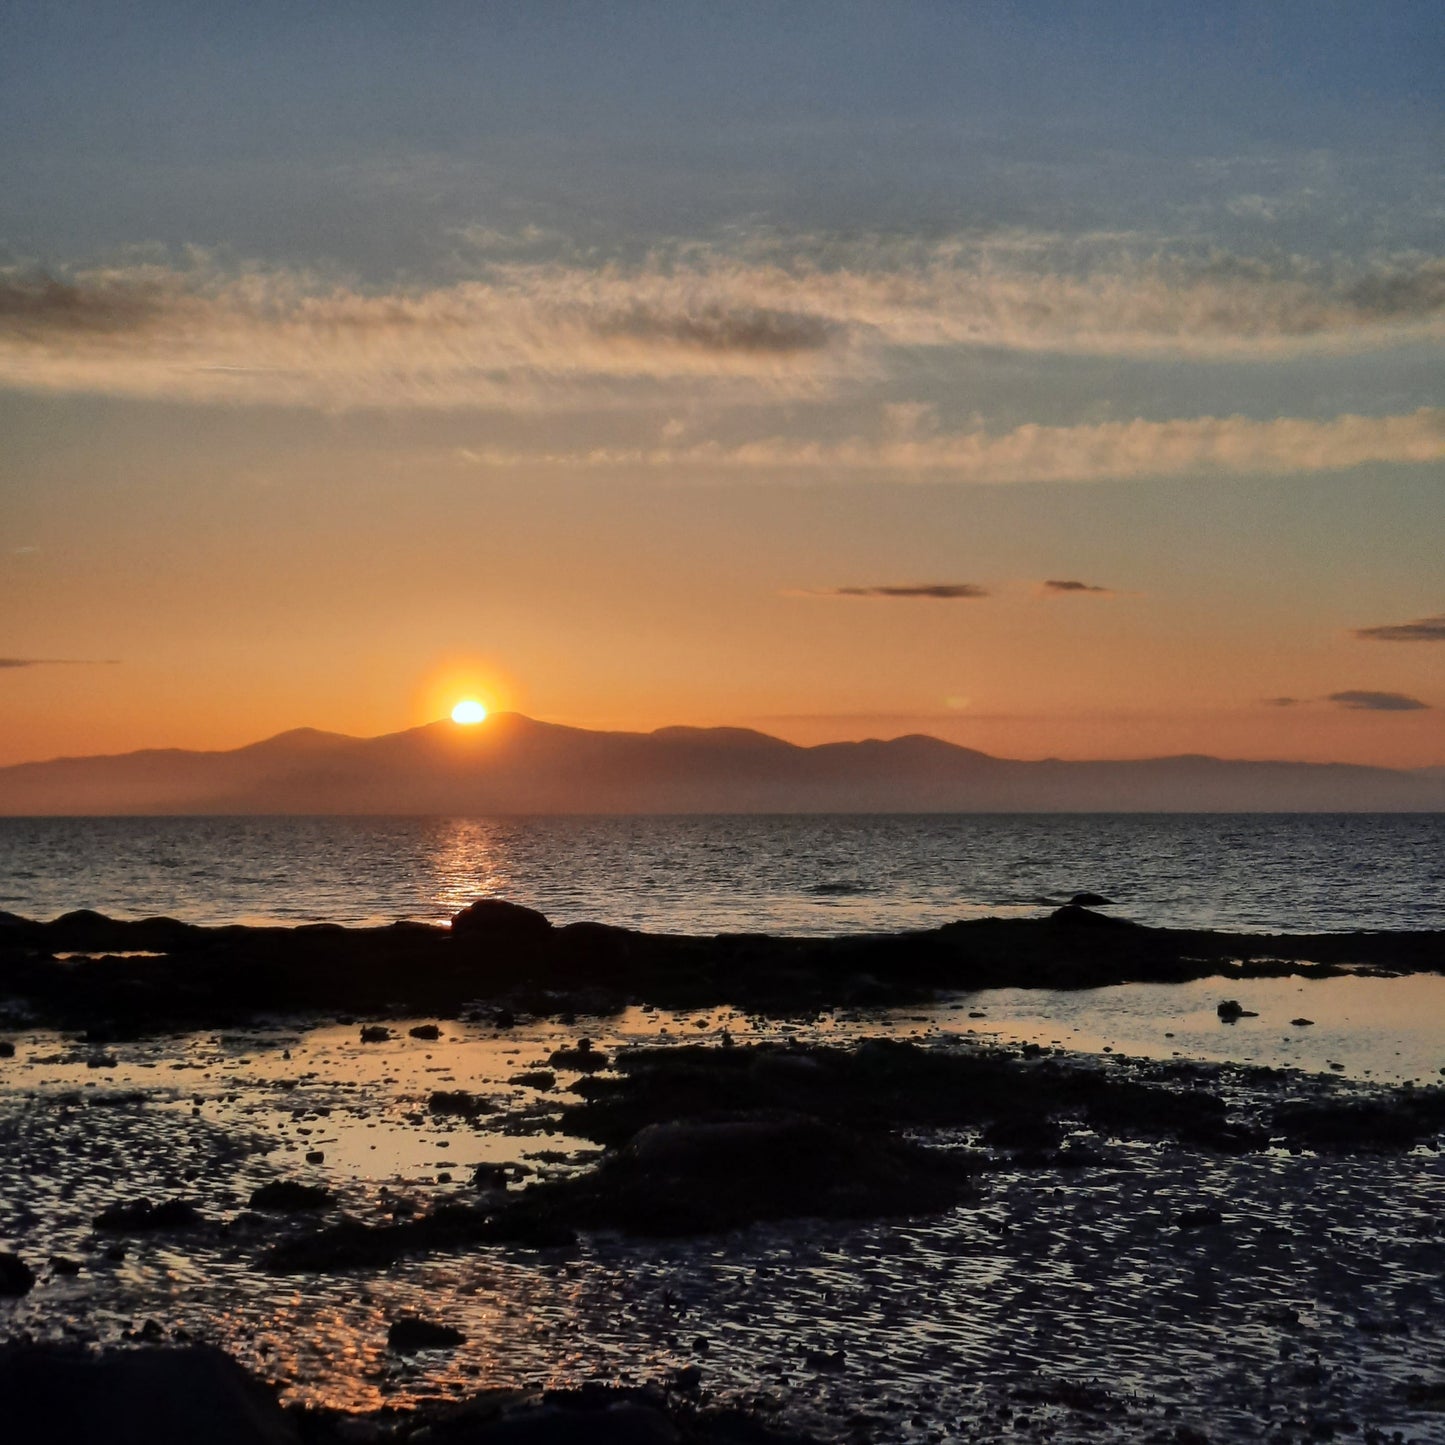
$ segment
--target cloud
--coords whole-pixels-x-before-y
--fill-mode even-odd
[[[545,262],[476,257],[474,275],[444,284],[377,287],[300,270],[225,266],[198,252],[187,266],[127,265],[55,275],[0,270],[0,386],[202,402],[275,403],[318,408],[556,406],[622,381],[643,381],[753,397],[833,395],[843,382],[884,376],[906,351],[990,351],[1271,362],[1307,354],[1348,354],[1445,339],[1445,258],[1410,256],[1353,267],[1225,255],[1189,255],[1121,238],[1112,252],[1044,236],[954,237],[931,244],[891,244],[873,237],[847,244],[802,237],[727,249],[679,241],[637,262],[568,259]]]
[[[0,670],[16,669],[40,666],[79,666],[118,665],[118,659],[70,659],[48,658],[0,658]]]
[[[885,599],[969,600],[983,598],[991,595],[987,589],[973,583],[923,583],[919,584],[896,584],[861,586],[845,586],[827,589],[798,591],[787,594],[797,596]]]
[[[1328,695],[1328,700],[1349,709],[1388,712],[1427,710],[1429,705],[1419,700],[1400,693],[1382,691],[1348,690]]]
[[[1116,590],[1105,586],[1086,583],[1079,580],[1057,580],[1051,579],[1040,583],[1040,590],[1043,595],[1050,596],[1075,595],[1088,595],[1110,597],[1119,595]]]
[[[1397,642],[1445,642],[1445,613],[1401,624],[1381,625],[1356,630],[1355,635],[1359,639]]]
[[[1301,700],[1290,696],[1278,696],[1261,700],[1267,706],[1285,708],[1300,705]]]
[[[1345,414],[1326,420],[1284,417],[1264,422],[1237,415],[1060,426],[1025,425],[1000,434],[981,430],[877,439],[857,436],[830,443],[773,436],[728,447],[710,441],[687,447],[597,449],[564,453],[526,453],[482,449],[469,451],[468,460],[486,465],[650,468],[871,474],[881,479],[921,479],[988,484],[1028,482],[1098,481],[1157,476],[1265,473],[1274,474],[1345,469],[1367,463],[1421,463],[1445,459],[1445,408],[1422,408],[1410,414],[1376,417]]]

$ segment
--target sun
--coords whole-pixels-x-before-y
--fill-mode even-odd
[[[475,725],[484,721],[488,714],[486,707],[474,700],[464,700],[458,702],[451,711],[451,717],[454,722],[460,725]]]

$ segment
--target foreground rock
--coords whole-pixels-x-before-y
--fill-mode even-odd
[[[0,1347],[0,1400],[4,1401],[4,1438],[58,1445],[212,1445],[300,1445],[300,1437],[269,1391],[221,1351],[203,1347],[158,1348],[94,1355],[71,1347],[11,1345]]]
[[[171,1028],[225,1026],[261,1015],[316,1010],[376,1016],[446,1017],[484,1001],[500,1027],[521,1007],[533,1012],[606,1011],[631,999],[679,1009],[727,1004],[776,1012],[901,1002],[941,992],[1003,986],[1090,987],[1129,981],[1180,981],[1216,975],[1235,980],[1289,974],[1321,976],[1349,967],[1445,972],[1445,932],[1253,935],[1145,928],[1071,903],[1046,919],[979,919],[904,934],[814,938],[731,935],[688,937],[643,934],[590,922],[554,927],[540,913],[485,899],[458,915],[450,929],[411,923],[353,930],[337,926],[201,928],[162,918],[127,923],[82,910],[45,923],[0,914],[0,993],[24,1002],[38,1022],[88,1030],[92,1041]],[[365,1025],[363,1039],[395,1043],[384,1026]],[[59,953],[110,955],[60,960]]]
[[[75,1346],[0,1345],[0,1399],[4,1404],[4,1439],[44,1445],[334,1445],[364,1440],[426,1440],[431,1445],[814,1445],[806,1437],[779,1432],[735,1410],[701,1408],[663,1388],[591,1386],[574,1391],[549,1391],[540,1399],[517,1399],[495,1393],[450,1403],[434,1402],[413,1411],[368,1417],[320,1408],[282,1410],[272,1391],[220,1350],[201,1346],[88,1352]]]
[[[0,1251],[0,1297],[18,1298],[28,1294],[35,1282],[34,1272],[21,1258],[10,1252]]]
[[[784,1045],[652,1047],[622,1051],[612,1074],[584,1077],[561,1116],[562,1131],[606,1146],[600,1161],[588,1171],[471,1201],[453,1197],[420,1218],[377,1226],[350,1219],[275,1246],[267,1263],[280,1271],[381,1268],[408,1254],[509,1243],[538,1247],[570,1246],[580,1232],[611,1231],[648,1238],[717,1234],[765,1221],[807,1218],[858,1219],[932,1214],[975,1201],[989,1173],[1006,1159],[1010,1167],[1079,1170],[1099,1164],[1114,1140],[1235,1155],[1283,1147],[1324,1153],[1402,1151],[1437,1141],[1445,1127],[1445,1089],[1396,1090],[1366,1101],[1324,1090],[1314,1098],[1254,1103],[1246,1113],[1226,1102],[1218,1067],[1177,1063],[1136,1063],[1130,1072],[1030,1051],[948,1049],[875,1039],[852,1048]],[[924,1145],[904,1132],[948,1129],[949,1146]],[[1261,1070],[1256,1080],[1267,1090],[1275,1077]]]

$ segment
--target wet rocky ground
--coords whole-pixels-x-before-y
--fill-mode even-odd
[[[525,1428],[548,1390],[556,1411],[589,1410],[581,1438],[604,1439],[602,1406],[626,1404],[658,1439],[812,1438],[821,1441],[1439,1440],[1445,1437],[1445,1170],[1442,1092],[1282,1071],[1007,1047],[940,1026],[939,1013],[828,1012],[787,1019],[720,1006],[569,1016],[483,1009],[470,1018],[293,1016],[276,1022],[107,1041],[35,1025],[5,1029],[0,1057],[0,1245],[32,1278],[0,1266],[0,1337],[156,1351],[187,1340],[217,1344],[280,1392],[309,1439],[486,1439],[482,1429]]]

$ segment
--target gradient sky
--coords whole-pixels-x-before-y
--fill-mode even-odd
[[[925,731],[1008,756],[1132,756],[1183,752],[1445,765],[1445,95],[1445,10],[1432,3],[626,5],[15,3],[0,9],[0,729],[0,762],[147,746],[230,747],[297,725],[373,734],[440,717],[460,695],[578,725],[748,724],[803,741]]]

